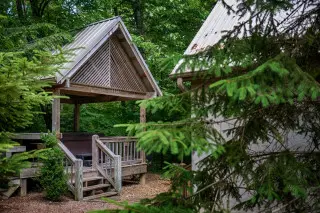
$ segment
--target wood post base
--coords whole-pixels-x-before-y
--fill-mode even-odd
[[[140,183],[141,185],[145,185],[146,183],[146,174],[141,174],[140,179]]]

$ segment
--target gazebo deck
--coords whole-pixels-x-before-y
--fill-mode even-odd
[[[144,152],[138,150],[136,138],[124,137],[101,137],[87,133],[67,133],[61,135],[62,139],[58,144],[65,155],[65,159],[64,163],[65,171],[69,178],[68,183],[69,190],[74,194],[77,200],[89,199],[97,197],[96,191],[102,187],[110,187],[104,191],[103,195],[108,192],[115,192],[109,189],[114,188],[117,193],[121,190],[121,183],[124,178],[131,178],[135,176],[142,177],[142,182],[144,182],[144,175],[147,171],[147,165]],[[18,177],[21,187],[21,195],[27,194],[27,179],[36,177],[41,166],[39,163],[34,163],[31,168],[23,169]],[[21,134],[16,134],[15,139],[29,142],[40,141],[40,133],[23,133]],[[109,194],[114,196],[114,193]]]

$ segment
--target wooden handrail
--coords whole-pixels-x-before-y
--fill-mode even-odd
[[[120,192],[122,183],[121,166],[121,157],[120,155],[116,155],[101,141],[97,135],[93,135],[92,140],[92,167],[97,169],[110,183],[110,184],[114,186],[117,191]],[[109,157],[109,160],[105,159]],[[99,153],[99,149],[100,151],[100,156]]]
[[[63,143],[59,140],[58,142],[58,146],[63,152],[66,158],[71,164],[70,166],[71,168],[69,180],[67,183],[70,190],[74,195],[76,200],[78,201],[83,199],[83,162],[81,159],[77,159]],[[69,166],[67,162],[66,167],[66,172],[67,174],[69,170]],[[73,179],[74,181],[74,186],[73,183]]]
[[[75,163],[77,159],[64,144],[60,141],[58,141],[58,145],[62,151],[63,151],[65,155],[71,162]]]
[[[136,142],[137,138],[135,137],[130,137],[120,136],[116,136],[114,137],[100,137],[100,140],[103,141],[113,142],[124,141],[133,141],[135,140]]]
[[[114,136],[116,137],[100,137],[99,140],[116,155],[120,155],[122,160],[122,164],[124,165],[132,164],[145,163],[145,159],[143,151],[138,149],[137,143],[137,139],[138,138],[134,137]]]
[[[103,151],[107,153],[105,154],[107,154],[113,158],[114,158],[117,156],[106,146],[98,139],[96,139],[97,146]]]

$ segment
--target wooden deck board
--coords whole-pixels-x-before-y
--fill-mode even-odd
[[[139,174],[147,173],[147,165],[146,163],[142,163],[140,164],[123,164],[122,167],[122,177],[127,176]],[[31,167],[33,168],[29,168],[23,169],[21,170],[19,178],[23,179],[24,178],[30,178],[37,177],[39,173],[39,168],[35,167]],[[83,172],[94,172],[95,170],[90,167],[84,167],[83,170]]]

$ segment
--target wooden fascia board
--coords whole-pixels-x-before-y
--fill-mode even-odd
[[[61,103],[70,104],[82,104],[93,103],[108,102],[121,101],[126,98],[124,98],[111,96],[103,96],[99,97],[100,96],[96,97],[70,97],[70,99],[61,99]]]
[[[86,85],[75,84],[71,84],[71,86],[67,88],[66,87],[61,89],[61,93],[62,92],[66,94],[70,94],[86,96],[99,95],[113,96],[129,98],[140,100],[141,99],[146,99],[151,98],[150,94],[142,92],[125,91],[123,90],[111,88],[98,87]]]

